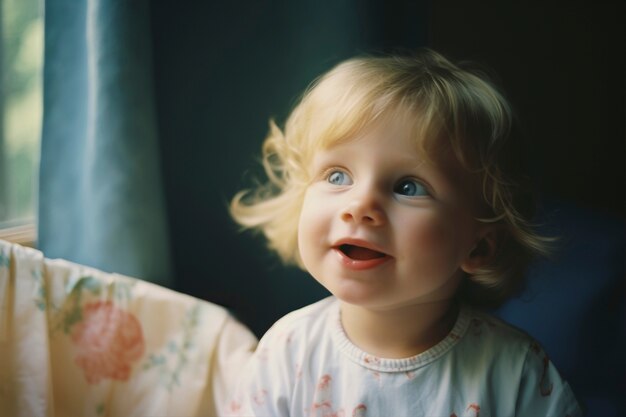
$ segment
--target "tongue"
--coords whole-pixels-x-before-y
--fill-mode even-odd
[[[385,256],[381,253],[367,248],[356,246],[349,245],[345,245],[342,249],[346,255],[352,259],[359,260],[368,260],[378,258]]]

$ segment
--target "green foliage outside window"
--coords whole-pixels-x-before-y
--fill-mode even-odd
[[[42,113],[43,18],[43,6],[40,0],[0,0],[0,32],[2,39],[0,46],[0,153],[0,228],[15,225],[34,222],[36,210],[36,196]]]

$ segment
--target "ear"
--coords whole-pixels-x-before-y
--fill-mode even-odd
[[[496,225],[487,225],[481,232],[474,247],[468,255],[461,265],[461,269],[468,274],[473,274],[482,267],[491,263],[495,255],[498,242],[498,235]]]

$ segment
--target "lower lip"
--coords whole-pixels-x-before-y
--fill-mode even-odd
[[[339,257],[341,263],[346,267],[353,270],[365,270],[374,268],[389,261],[392,257],[387,255],[383,256],[383,257],[365,260],[356,260],[348,257],[345,253],[340,250],[335,248],[334,250]]]

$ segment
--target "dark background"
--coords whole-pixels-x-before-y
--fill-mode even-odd
[[[523,123],[526,136],[524,153],[532,157],[530,169],[538,188],[547,199],[571,201],[602,216],[624,218],[625,186],[623,24],[623,5],[616,3],[569,2],[567,6],[535,6],[500,2],[424,1],[282,1],[188,2],[174,5],[165,1],[152,1],[153,52],[160,142],[177,290],[229,307],[259,335],[280,316],[327,294],[312,278],[293,268],[285,268],[266,250],[263,239],[248,232],[242,234],[226,212],[229,199],[262,173],[258,159],[270,116],[282,122],[308,82],[340,61],[359,53],[408,50],[427,45],[453,58],[474,60],[495,71]]]

